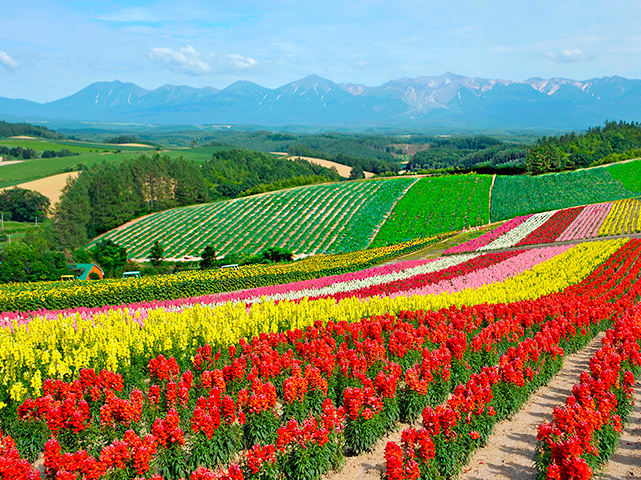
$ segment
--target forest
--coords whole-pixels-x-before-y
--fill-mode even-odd
[[[556,136],[542,137],[530,148],[526,161],[528,173],[535,174],[575,169],[606,164],[641,156],[641,123],[633,122],[622,122],[606,121],[603,127],[598,126],[589,129],[584,133],[572,133]]]
[[[239,149],[234,149],[226,151],[215,152],[210,161],[203,163],[202,172],[207,183],[212,200],[226,199],[248,194],[269,191],[268,185],[274,186],[279,182],[286,186],[297,186],[305,184],[342,180],[337,172],[303,160],[293,160],[271,156],[261,152]],[[265,190],[260,189],[264,184]],[[292,184],[286,182],[292,180]]]
[[[523,173],[525,169],[525,161],[528,151],[528,146],[508,143],[486,136],[476,136],[474,137],[442,138],[434,138],[429,142],[430,148],[417,153],[411,158],[406,167],[408,171],[452,172],[456,173],[475,170],[484,173],[499,173],[506,174]]]

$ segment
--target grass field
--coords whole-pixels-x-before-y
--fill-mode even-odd
[[[33,148],[37,151],[50,150],[59,150],[63,148],[68,148],[73,151],[84,152],[77,156],[26,160],[22,163],[9,165],[0,165],[0,188],[28,182],[79,169],[80,164],[88,166],[104,162],[115,163],[147,153],[151,153],[151,149],[145,148],[126,147],[119,153],[113,152],[121,147],[115,145],[95,144],[100,147],[107,146],[107,152],[95,147],[89,148],[90,143],[82,143],[77,145],[62,143],[54,143],[20,139],[0,139],[0,145],[12,146],[21,146],[25,148]],[[178,149],[166,150],[161,153],[174,158],[181,156],[202,163],[210,159],[215,151],[226,150],[230,147],[200,147],[192,149]],[[40,144],[39,148],[27,147],[31,141]]]

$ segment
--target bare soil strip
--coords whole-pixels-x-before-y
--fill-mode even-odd
[[[496,174],[494,174],[492,180],[492,181],[489,192],[489,210],[488,221],[488,225],[492,223],[491,219],[492,199],[492,193],[496,178]]]
[[[547,386],[542,387],[534,394],[523,408],[510,419],[498,423],[486,446],[476,451],[468,465],[460,476],[458,480],[484,480],[488,479],[523,480],[532,480],[536,478],[536,471],[534,463],[534,454],[537,441],[536,437],[539,425],[543,422],[552,420],[553,408],[564,404],[574,385],[578,383],[581,372],[589,370],[590,359],[601,346],[601,340],[605,334],[600,333],[582,350],[566,358],[562,368]]]
[[[641,381],[637,379],[634,392],[635,405],[628,419],[628,424],[624,426],[623,435],[620,437],[617,450],[608,463],[604,467],[602,473],[595,477],[606,480],[636,479],[641,478]]]

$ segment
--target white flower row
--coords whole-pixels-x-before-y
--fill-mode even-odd
[[[484,251],[501,249],[513,247],[535,230],[549,220],[557,211],[552,211],[550,212],[545,212],[534,215],[521,224],[487,245],[479,249],[479,251]]]

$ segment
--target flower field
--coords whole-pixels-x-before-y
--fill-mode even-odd
[[[83,307],[97,307],[145,302],[151,304],[159,300],[181,299],[195,296],[289,282],[338,274],[365,268],[374,264],[381,263],[432,244],[446,237],[441,235],[385,247],[335,255],[319,255],[288,264],[278,265],[252,265],[231,269],[208,270],[182,273],[174,275],[152,276],[133,279],[113,279],[97,281],[45,282],[0,285],[0,313],[0,322],[10,321],[19,313],[28,315],[30,311],[55,310]]]
[[[185,256],[199,256],[206,245],[213,245],[219,255],[234,253],[256,254],[266,247],[277,246],[299,253],[335,253],[353,251],[366,248],[375,232],[394,204],[416,180],[409,178],[310,186],[228,201],[172,209],[144,217],[121,229],[112,230],[88,245],[89,249],[98,240],[108,239],[127,247],[129,258],[147,258],[155,239],[167,239],[163,244],[166,258],[181,258]]]
[[[449,255],[469,252],[494,250],[521,246],[588,239],[603,236],[614,236],[641,233],[641,199],[627,199],[618,201],[572,208],[561,210],[517,217],[492,230],[486,234],[467,242],[448,249],[444,253]]]
[[[488,175],[459,175],[457,176],[431,177],[423,178],[413,185],[409,190],[398,202],[374,239],[371,246],[377,246],[405,241],[413,238],[460,230],[473,226],[483,225],[489,222],[489,190],[492,183],[492,177]]]
[[[562,365],[563,354],[579,349],[597,332],[634,305],[641,290],[637,281],[641,267],[641,242],[624,239],[501,253],[489,252],[397,263],[339,275],[173,301],[133,304],[121,307],[2,314],[8,323],[0,333],[0,427],[0,472],[19,478],[41,478],[29,463],[42,453],[47,479],[157,478],[223,479],[316,479],[340,465],[343,457],[368,450],[385,434],[400,423],[423,417],[424,430],[404,432],[402,445],[389,444],[386,453],[388,478],[448,478],[457,473],[471,451],[486,440],[494,423],[516,409]]]

